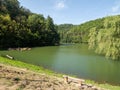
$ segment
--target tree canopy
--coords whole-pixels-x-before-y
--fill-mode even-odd
[[[90,48],[94,48],[96,52],[96,53],[103,54],[107,57],[109,58],[110,57],[113,59],[120,59],[120,16],[116,16],[112,17],[109,17],[105,18],[104,23],[104,27],[102,28],[97,28],[95,27],[90,30],[89,37],[90,37],[89,40],[89,46]]]
[[[60,40],[59,35],[57,32],[56,28],[52,19],[49,15],[48,18],[45,18],[43,15],[39,14],[32,13],[29,9],[27,9],[22,6],[20,6],[20,4],[18,0],[0,0],[0,48],[18,47],[30,47],[37,46],[54,45],[58,45]]]
[[[90,29],[94,27],[102,28],[103,26],[103,22],[104,18],[99,18],[101,19],[98,19],[86,22],[82,24],[78,25],[67,24],[63,24],[56,26],[58,27],[58,31],[60,34],[62,44],[63,43],[87,43],[88,42],[88,38],[90,37],[88,37]]]

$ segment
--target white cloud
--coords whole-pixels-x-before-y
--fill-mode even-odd
[[[55,8],[58,9],[64,9],[66,7],[65,2],[65,0],[61,0],[63,1],[59,1],[55,3]]]
[[[57,4],[57,8],[64,8],[65,6],[64,2],[60,2]]]

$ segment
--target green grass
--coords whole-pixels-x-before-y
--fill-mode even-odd
[[[0,63],[3,64],[17,67],[22,68],[26,68],[24,69],[30,70],[35,72],[42,73],[50,75],[59,76],[61,77],[63,75],[61,74],[56,73],[52,71],[51,71],[39,66],[34,66],[36,65],[29,64],[16,60],[12,60],[2,57],[0,57]]]
[[[110,90],[120,90],[120,86],[114,86],[106,83],[104,84],[99,84],[91,80],[86,80],[85,82],[89,84],[90,84],[103,88]]]
[[[62,74],[59,74],[49,70],[45,69],[42,67],[29,64],[19,61],[15,60],[11,60],[3,57],[0,57],[0,63],[6,65],[10,65],[16,67],[22,68],[26,68],[28,70],[34,71],[35,72],[42,73],[53,76],[62,77]],[[95,82],[90,80],[86,80],[85,82],[89,84],[90,84],[103,88],[110,90],[120,90],[120,86],[114,86],[107,84],[99,84]]]

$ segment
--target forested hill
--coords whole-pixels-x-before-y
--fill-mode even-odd
[[[73,26],[73,27],[66,31],[60,30],[59,31],[61,38],[61,42],[64,43],[88,43],[90,49],[94,49],[96,53],[98,53],[104,55],[109,58],[115,59],[116,60],[120,60],[120,15],[116,15],[118,16],[110,16],[94,20],[87,22],[77,26]]]
[[[70,28],[72,28],[76,25],[70,24],[59,24],[61,25],[57,25],[57,29],[59,34],[60,34],[60,37],[61,43],[70,43],[66,41],[68,40],[66,39],[68,39],[66,34],[67,34],[68,31],[72,29]]]
[[[49,16],[46,18],[44,18],[44,16],[40,14],[36,14],[31,12],[30,10],[25,8],[21,6],[18,0],[0,0],[0,48],[17,47],[26,47],[37,46],[54,45],[58,45],[60,40],[59,35],[57,32],[56,28],[51,17]]]
[[[82,24],[78,25],[68,24],[64,24],[58,25],[58,31],[60,34],[61,42],[64,43],[82,43],[86,42],[87,43],[88,42],[88,38],[89,30],[94,27],[103,27],[103,24],[104,18],[99,18],[101,19],[98,19],[86,22]]]

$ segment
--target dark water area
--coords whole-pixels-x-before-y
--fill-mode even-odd
[[[88,46],[84,44],[80,44],[82,45],[63,45],[59,46],[43,47],[38,47],[31,49],[33,50],[27,51],[0,51],[0,55],[5,55],[7,54],[12,56],[16,59],[24,62],[36,65],[42,66],[48,69],[52,70],[56,72],[72,75],[82,78],[87,79],[93,80],[97,82],[103,83],[107,83],[116,85],[120,85],[120,62],[118,61],[111,60],[107,59],[103,56],[95,54],[93,51],[89,50],[88,51]]]

